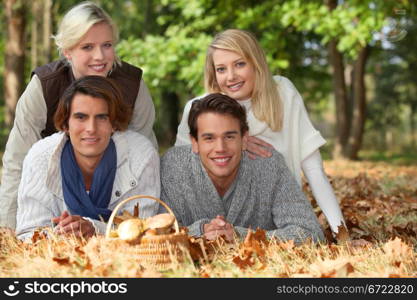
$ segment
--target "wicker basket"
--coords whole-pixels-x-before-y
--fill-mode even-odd
[[[160,270],[168,268],[173,262],[182,262],[184,257],[184,251],[189,251],[190,247],[188,237],[186,233],[180,232],[177,220],[175,218],[174,227],[175,233],[159,235],[142,236],[139,244],[133,245],[126,244],[130,249],[129,253],[134,257],[145,267],[152,267]],[[113,211],[109,219],[106,230],[106,239],[116,239],[110,237],[110,234],[114,218],[117,214],[120,208],[125,204],[130,201],[141,198],[146,198],[151,199],[161,204],[171,215],[175,216],[172,211],[164,202],[157,198],[145,195],[137,195],[128,198],[120,202]]]

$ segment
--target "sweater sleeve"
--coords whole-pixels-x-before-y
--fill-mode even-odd
[[[33,158],[29,153],[23,164],[22,179],[19,186],[18,197],[16,236],[20,239],[26,239],[31,237],[36,228],[46,226],[52,226],[51,218],[59,216],[59,209],[54,208],[54,201],[50,197],[51,195],[46,191],[46,187],[43,179],[44,175],[37,175],[37,172],[42,171],[46,171],[45,168],[38,164],[33,162]],[[47,205],[48,202],[51,205]]]
[[[182,209],[182,202],[174,199],[171,199],[168,195],[167,191],[164,187],[164,181],[162,180],[161,187],[161,200],[171,208],[180,226],[184,226],[184,222],[182,218],[183,214],[181,213]],[[204,234],[203,226],[211,221],[211,220],[207,218],[198,220],[187,226],[189,236],[200,236]],[[160,213],[166,212],[166,209],[161,206],[160,205],[159,212]]]
[[[0,189],[0,226],[7,226],[14,229],[16,225],[17,201],[18,188],[21,178],[22,166],[24,158],[32,145],[37,141],[41,139],[41,132],[45,127],[46,122],[47,110],[40,81],[38,77],[34,75],[19,100],[17,104],[14,124],[8,139],[3,157],[3,162],[2,175]]]
[[[297,243],[302,243],[305,239],[310,238],[314,241],[324,240],[324,236],[320,226],[311,206],[289,170],[282,161],[278,168],[278,180],[273,194],[274,200],[272,208],[273,220],[277,230],[268,231],[268,235],[277,237],[278,239],[287,240],[293,239]]]
[[[157,141],[153,129],[155,118],[155,108],[148,88],[143,79],[142,79],[140,84],[140,88],[135,102],[135,105],[131,120],[129,125],[129,129],[137,132],[143,135],[149,139],[157,150],[158,146]]]
[[[340,207],[332,188],[324,171],[319,150],[316,150],[302,162],[302,169],[311,187],[314,197],[327,219],[333,232],[338,233],[338,226],[345,223],[343,217]]]

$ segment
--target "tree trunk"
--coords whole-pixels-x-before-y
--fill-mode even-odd
[[[40,4],[41,4],[39,0],[33,0],[31,8],[32,17],[31,28],[31,70],[35,69],[39,64],[38,62],[39,52],[38,53],[39,45],[38,47],[40,28],[40,16],[39,18]]]
[[[333,77],[333,88],[336,105],[336,139],[334,148],[333,153],[333,159],[341,158],[344,156],[343,149],[344,149],[348,139],[350,129],[349,125],[348,102],[347,90],[346,87],[344,70],[343,55],[338,51],[336,47],[337,43],[335,40],[330,41],[328,48],[330,64],[332,68]]]
[[[347,158],[355,160],[358,159],[358,153],[361,147],[362,143],[365,122],[366,116],[366,98],[365,75],[365,67],[369,52],[369,48],[370,47],[366,46],[360,50],[357,60],[355,62],[353,73],[353,112],[351,124],[351,129],[350,134],[346,148],[345,153]]]
[[[411,143],[411,149],[416,149],[416,135],[415,130],[416,132],[415,118],[417,111],[417,105],[411,105],[410,120],[409,118],[410,123],[410,127]]]
[[[52,4],[51,0],[32,0],[32,15],[31,38],[31,66],[32,70],[36,67],[48,63],[51,59],[51,29],[52,25],[51,20],[51,14]]]
[[[146,38],[146,35],[151,34],[152,34],[152,29],[154,29],[155,28],[153,22],[155,18],[154,14],[153,13],[153,5],[152,0],[145,0],[144,2],[143,0],[144,12],[144,21],[142,30],[142,38]]]
[[[362,48],[355,63],[354,61],[353,71],[344,65],[343,58],[343,54],[338,51],[337,46],[337,41],[334,39],[328,43],[329,60],[333,74],[333,88],[335,96],[336,106],[336,129],[337,135],[335,145],[333,152],[333,158],[338,158],[357,159],[362,143],[366,113],[366,91],[364,78],[365,76],[365,67],[368,56],[369,46]],[[325,0],[330,11],[334,10],[338,4],[338,0]]]
[[[335,145],[333,151],[333,159],[339,159],[345,157],[343,152],[348,139],[350,128],[348,108],[348,98],[345,77],[345,71],[342,53],[337,49],[337,40],[334,39],[329,42],[328,49],[329,60],[333,75],[333,88],[335,100],[336,116],[336,132]],[[327,0],[326,3],[330,11],[334,10],[337,6],[337,0]]]
[[[179,123],[178,119],[179,111],[179,99],[177,93],[167,91],[163,91],[160,111],[159,118],[159,123],[161,127],[157,132],[159,145],[162,147],[169,147],[173,145],[175,141],[177,130]]]
[[[5,0],[4,2],[5,6],[7,29],[6,45],[4,78],[5,100],[6,105],[5,118],[5,122],[6,126],[11,127],[14,120],[16,105],[22,91],[24,83],[24,76],[25,44],[24,40],[25,28],[25,9],[24,1],[16,0]]]
[[[52,23],[52,0],[44,0],[43,3],[43,31],[42,46],[43,44],[42,52],[42,56],[43,60],[42,65],[47,63],[51,61],[52,57],[51,45]]]

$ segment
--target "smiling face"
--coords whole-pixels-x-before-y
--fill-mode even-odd
[[[232,51],[220,49],[215,49],[213,53],[213,58],[216,80],[221,92],[236,100],[246,100],[251,98],[255,83],[255,71],[253,64],[237,53]]]
[[[213,183],[217,186],[229,186],[236,177],[242,155],[242,151],[246,146],[246,135],[242,136],[240,128],[240,124],[238,120],[230,115],[210,112],[207,112],[200,115],[197,120],[197,135],[198,139],[191,137],[193,152],[198,153],[202,163]]]
[[[109,111],[107,102],[103,99],[97,98],[87,95],[77,93],[72,100],[67,132],[71,141],[73,147],[76,160],[79,165],[86,161],[94,164],[100,161],[109,143],[113,130],[111,122],[109,118]]]
[[[111,27],[106,23],[102,22],[96,24],[91,27],[79,42],[78,44],[71,48],[63,51],[64,55],[71,64],[74,77],[77,79],[84,76],[91,75],[107,76],[108,73],[111,69],[115,60],[115,54],[113,44],[113,33]]]

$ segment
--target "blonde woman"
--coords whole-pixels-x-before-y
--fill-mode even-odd
[[[133,111],[128,128],[145,136],[157,147],[156,139],[152,128],[154,123],[155,109],[147,87],[142,78],[142,70],[119,60],[115,52],[115,45],[118,40],[118,31],[111,18],[98,6],[91,2],[82,2],[71,9],[66,13],[61,22],[57,33],[54,38],[62,59],[37,68],[32,73],[32,78],[18,102],[16,110],[14,125],[10,133],[3,158],[3,171],[0,189],[0,226],[6,226],[14,229],[16,224],[17,192],[20,180],[23,160],[28,151],[35,142],[56,132],[53,120],[53,116],[57,108],[58,101],[67,87],[77,79],[89,75],[105,76],[113,79],[119,86],[123,94],[123,99]]]
[[[344,224],[344,220],[339,205],[332,188],[323,169],[319,148],[326,142],[319,132],[314,128],[309,118],[302,99],[299,93],[289,79],[281,76],[272,76],[268,67],[264,53],[254,36],[248,32],[241,30],[231,29],[217,34],[207,50],[205,69],[205,88],[207,93],[221,92],[236,100],[246,108],[248,114],[249,136],[247,150],[251,158],[271,156],[270,148],[274,148],[284,155],[286,163],[300,187],[302,171],[311,186],[314,197],[325,215],[333,232],[338,232],[338,226]],[[190,144],[189,129],[187,123],[191,103],[199,97],[191,100],[186,104],[181,122],[178,128],[176,146]]]

